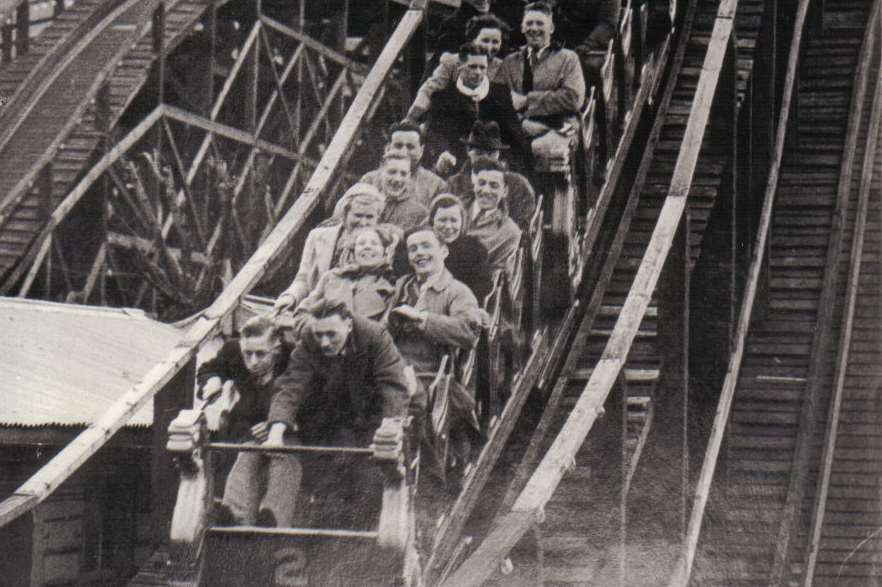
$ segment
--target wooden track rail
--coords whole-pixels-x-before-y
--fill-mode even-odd
[[[848,371],[863,258],[865,236],[867,227],[874,167],[874,161],[879,158],[879,132],[882,115],[882,97],[879,90],[878,62],[882,45],[880,34],[880,3],[876,0],[865,39],[869,42],[869,49],[861,52],[877,62],[876,74],[873,78],[873,69],[864,70],[864,79],[875,84],[865,87],[862,97],[869,96],[872,106],[863,159],[860,166],[862,173],[860,181],[858,210],[853,233],[845,305],[840,333],[833,389],[829,408],[819,475],[811,519],[811,524],[803,574],[803,587],[812,586],[821,546],[821,538],[830,487],[843,402],[846,389],[846,375]]]
[[[805,396],[803,400],[789,485],[778,533],[770,581],[770,585],[781,586],[787,581],[788,565],[796,534],[809,474],[816,424],[821,409],[820,402],[821,389],[827,384],[824,374],[824,359],[831,344],[835,344],[832,334],[833,316],[839,285],[838,259],[843,248],[848,224],[847,212],[857,147],[860,136],[865,94],[869,83],[873,42],[876,27],[870,25],[864,38],[851,101],[845,146],[842,159],[836,198],[836,205],[825,264],[826,269],[819,307],[819,315],[812,344],[812,353]],[[880,2],[874,0],[870,23],[877,18]]]
[[[266,272],[269,265],[282,254],[295,236],[303,229],[310,214],[319,204],[322,195],[338,174],[348,152],[370,113],[381,90],[391,73],[393,65],[422,21],[426,0],[413,0],[392,34],[354,99],[343,120],[301,195],[215,302],[192,324],[176,347],[100,417],[14,492],[12,496],[0,503],[0,526],[29,511],[45,499],[89,458],[93,455],[195,355],[200,345],[219,330],[224,319],[235,310],[241,300]]]
[[[756,238],[735,334],[735,339],[698,482],[682,551],[676,567],[668,583],[669,587],[687,587],[691,573],[705,509],[714,477],[738,379],[748,331],[759,285],[763,278],[762,272],[785,143],[787,129],[798,71],[802,36],[810,0],[800,0],[796,13],[793,36],[789,52],[775,141]]]
[[[542,521],[544,509],[598,417],[603,413],[603,405],[617,382],[650,301],[683,218],[695,168],[725,58],[730,49],[737,0],[726,0],[719,6],[713,30],[670,187],[648,247],[638,269],[636,277],[601,358],[561,431],[508,513],[503,514],[482,544],[443,584],[451,586],[477,586],[486,581],[515,545],[535,523]]]
[[[10,104],[0,111],[0,152],[4,149],[11,138],[24,122],[39,100],[52,85],[67,64],[71,63],[102,31],[108,27],[119,17],[138,4],[138,0],[128,0],[124,2],[109,2],[86,19],[53,51],[46,55],[28,75],[10,99]],[[25,194],[27,184],[32,181],[38,167],[34,168],[33,173],[22,179],[9,194],[3,194],[3,199],[0,203],[0,225],[6,222],[11,211]]]

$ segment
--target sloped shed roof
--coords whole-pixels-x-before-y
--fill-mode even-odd
[[[0,297],[0,426],[19,426],[82,425],[92,423],[121,395],[150,370],[178,341],[182,333],[177,328],[154,321],[138,310],[101,308]],[[152,401],[135,415],[128,425],[147,426],[153,422]]]

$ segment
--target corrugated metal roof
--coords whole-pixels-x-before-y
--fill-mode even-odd
[[[149,371],[177,342],[182,334],[178,329],[152,320],[139,310],[101,308],[0,297],[0,425],[13,426],[78,425],[92,423],[122,394]],[[151,401],[130,420],[129,425],[151,425],[153,416]]]

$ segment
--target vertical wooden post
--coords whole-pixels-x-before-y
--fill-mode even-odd
[[[160,58],[157,60],[158,74],[158,94],[157,103],[160,104],[164,103],[165,76],[165,18],[165,2],[160,2],[153,15],[152,23],[153,47],[153,51]]]
[[[658,309],[658,347],[662,362],[660,377],[653,400],[654,418],[629,491],[627,530],[629,543],[640,549],[651,549],[656,564],[648,577],[646,569],[628,571],[625,584],[632,587],[656,585],[659,577],[669,576],[685,532],[688,483],[687,420],[689,372],[688,365],[689,335],[689,217],[687,208],[678,228],[657,287]]]
[[[416,95],[423,77],[424,73],[426,58],[427,46],[428,12],[432,2],[428,2],[424,10],[427,14],[422,20],[418,28],[411,39],[408,48],[406,58],[409,72],[410,92],[406,103],[410,103],[411,97]]]
[[[340,53],[346,55],[346,44],[348,36],[348,26],[350,15],[350,0],[342,0],[342,13],[340,17],[340,27],[338,31],[337,48]],[[334,120],[335,125],[342,120],[345,115],[346,110],[345,93],[340,91],[336,100],[337,105],[335,109],[336,113]]]
[[[29,49],[30,19],[30,2],[26,0],[20,2],[16,10],[16,49],[17,57],[28,53]]]
[[[0,26],[0,54],[2,54],[2,62],[7,63],[13,59],[13,37],[14,25],[10,22],[4,21]]]
[[[53,17],[56,18],[62,14],[66,9],[65,0],[55,0],[54,4]]]
[[[151,458],[151,502],[154,546],[168,543],[169,531],[178,485],[178,474],[165,448],[167,440],[168,426],[180,410],[192,407],[195,376],[195,360],[191,360],[153,399],[153,444]]]
[[[204,118],[210,118],[214,97],[214,73],[216,64],[217,46],[217,5],[216,0],[211,0],[205,17],[204,26],[209,36],[209,44],[208,67],[205,68],[206,79],[202,88],[202,95],[200,98],[200,105]]]

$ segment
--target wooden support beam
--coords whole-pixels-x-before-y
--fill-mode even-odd
[[[754,304],[766,255],[767,241],[782,160],[791,105],[795,88],[803,30],[810,0],[800,0],[793,27],[794,34],[788,55],[785,80],[782,89],[781,109],[779,113],[774,146],[768,174],[763,202],[745,295],[742,302],[735,334],[734,349],[730,358],[726,376],[720,397],[700,474],[694,494],[695,495],[681,555],[668,583],[669,587],[688,587],[707,502],[714,477],[739,375]]]
[[[845,305],[842,317],[833,385],[828,412],[823,449],[815,494],[808,545],[803,564],[803,587],[812,587],[817,566],[838,436],[840,417],[854,329],[858,290],[862,273],[863,251],[871,195],[870,191],[876,161],[879,156],[878,143],[882,102],[879,90],[879,80],[876,74],[869,95],[874,96],[869,126],[867,132],[859,191],[858,207],[852,239]],[[875,70],[878,74],[878,68],[880,41],[879,21],[876,17],[868,26],[873,32],[875,49],[873,57],[876,61]]]
[[[492,471],[492,467],[496,462],[512,432],[529,395],[533,391],[545,359],[548,343],[548,332],[543,330],[533,342],[534,351],[529,362],[524,367],[513,383],[511,396],[499,418],[499,423],[492,431],[475,465],[474,473],[468,477],[462,491],[438,529],[432,553],[426,565],[427,584],[438,583],[440,571],[445,567],[459,541],[462,530],[478,501]]]
[[[263,151],[277,155],[296,162],[303,159],[300,155],[285,148],[257,138],[251,133],[208,119],[170,105],[163,105],[163,113],[166,117],[207,131],[213,135],[217,135],[248,145],[256,146]]]
[[[324,44],[314,39],[305,33],[291,28],[265,15],[261,15],[260,20],[265,26],[301,43],[305,47],[339,64],[355,73],[365,75],[370,68],[358,62],[353,60],[338,50],[331,48]]]
[[[51,234],[47,238],[43,239],[37,254],[39,260],[31,265],[24,282],[19,292],[18,297],[27,297],[40,269],[43,265],[44,261],[51,250],[52,240]],[[14,285],[17,279],[7,282]]]
[[[688,453],[689,339],[689,293],[690,275],[689,216],[687,211],[680,222],[658,283],[658,344],[662,360],[661,376],[653,400],[653,421],[628,493],[627,535],[630,543],[660,545],[652,564],[656,572],[646,577],[645,566],[626,575],[625,585],[632,587],[657,585],[658,577],[669,574],[676,561],[676,550],[685,532],[688,483]],[[665,546],[670,558],[664,558]]]
[[[196,354],[200,345],[216,333],[225,317],[235,309],[244,295],[264,276],[268,266],[286,251],[292,239],[303,229],[310,214],[319,204],[322,193],[339,172],[341,165],[385,81],[391,74],[394,63],[423,17],[422,10],[409,10],[399,23],[355,98],[339,128],[303,193],[223,292],[190,327],[177,345],[140,380],[128,390],[101,416],[15,491],[10,497],[0,503],[0,527],[29,511],[44,500],[93,455],[177,374]]]
[[[81,303],[87,304],[99,276],[103,271],[105,267],[107,248],[107,243],[102,243],[97,253],[87,277],[86,282],[82,290],[82,296]]]
[[[16,38],[16,56],[21,57],[29,52],[30,44],[30,27],[31,23],[30,10],[30,2],[26,0],[19,3],[16,9],[16,18],[15,22]]]
[[[769,585],[782,586],[786,583],[790,567],[791,547],[799,530],[799,523],[815,442],[815,431],[819,414],[821,393],[827,383],[826,370],[826,358],[832,342],[834,309],[838,304],[840,284],[839,260],[849,228],[847,224],[856,156],[863,117],[866,106],[865,97],[869,85],[876,27],[868,26],[865,33],[856,70],[845,140],[838,181],[836,200],[829,237],[818,315],[812,345],[807,380],[803,397],[787,494],[778,531]],[[869,22],[874,22],[879,18],[881,0],[874,0]]]

